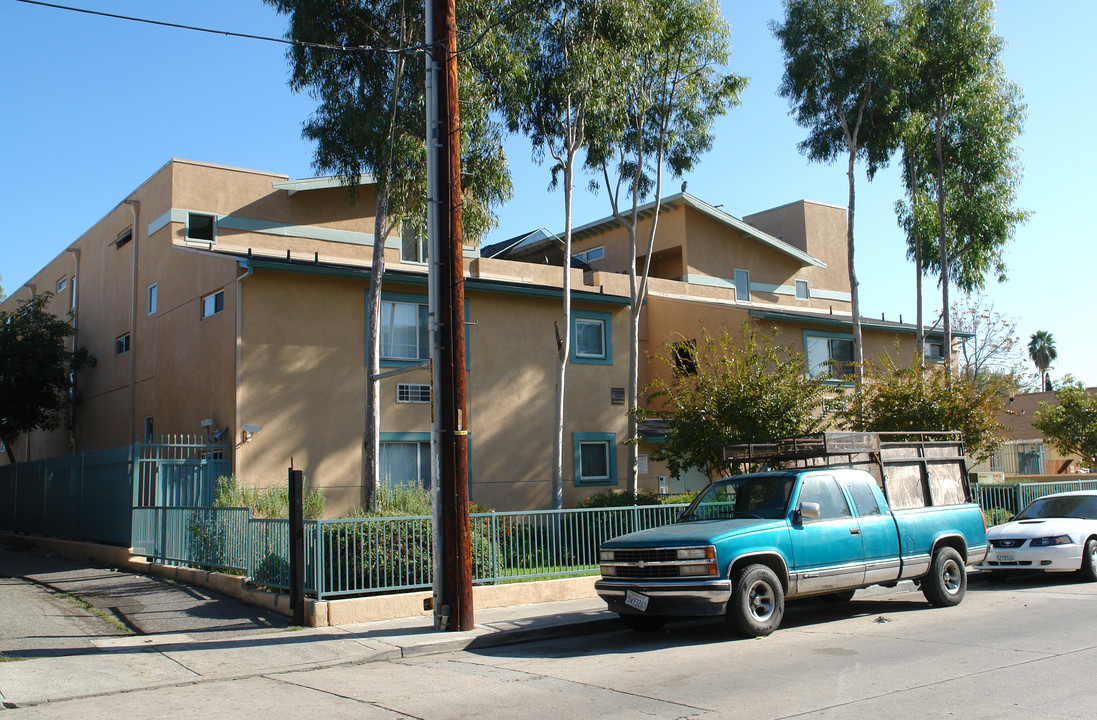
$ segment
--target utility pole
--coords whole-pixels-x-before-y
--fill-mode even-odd
[[[427,106],[438,123],[427,135],[436,135],[437,145],[432,166],[432,205],[438,208],[434,223],[438,241],[437,264],[432,259],[430,268],[437,271],[437,293],[438,361],[434,367],[435,386],[441,391],[436,403],[439,429],[438,438],[440,461],[435,532],[442,531],[435,547],[442,555],[442,562],[435,565],[442,575],[435,580],[437,600],[434,613],[440,629],[466,631],[474,628],[473,612],[468,479],[468,430],[463,269],[463,229],[461,211],[461,192],[455,4],[453,0],[432,0],[427,24],[433,31],[433,38],[428,37],[435,72],[432,79],[434,98]],[[435,137],[428,137],[428,143],[433,146]]]

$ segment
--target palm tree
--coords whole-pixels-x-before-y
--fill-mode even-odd
[[[1048,392],[1052,389],[1047,370],[1050,365],[1057,357],[1057,351],[1052,333],[1040,330],[1033,334],[1028,345],[1029,356],[1037,367],[1041,377],[1043,389]]]

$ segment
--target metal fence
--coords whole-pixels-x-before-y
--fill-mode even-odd
[[[134,468],[132,507],[193,507],[214,505],[218,477],[231,475],[230,449],[227,445],[214,443],[200,435],[165,435],[135,445],[136,464]]]
[[[134,447],[127,446],[0,466],[0,531],[42,535],[122,545],[129,544],[131,535],[130,518],[130,501]]]
[[[999,472],[1009,475],[1040,475],[1046,473],[1046,448],[1042,442],[1010,442],[995,448],[987,459],[968,468],[973,472]]]
[[[487,584],[597,573],[597,553],[600,543],[618,535],[673,522],[685,505],[656,506],[471,514],[473,582]],[[433,554],[432,519],[427,516],[310,521],[305,524],[305,589],[319,599],[429,588],[432,583]],[[255,519],[248,508],[158,507],[133,509],[134,551],[157,562],[242,572],[257,586],[284,589],[289,587],[289,525],[288,520]]]

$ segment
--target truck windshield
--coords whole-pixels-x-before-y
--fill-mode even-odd
[[[795,480],[796,474],[768,474],[764,475],[747,475],[718,481],[708,486],[693,502],[680,518],[680,522],[720,519],[745,518],[776,519],[786,516],[789,497]]]

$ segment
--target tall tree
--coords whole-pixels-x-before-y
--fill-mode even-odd
[[[84,348],[70,349],[68,340],[74,333],[70,315],[68,322],[52,315],[48,309],[52,293],[46,292],[20,302],[12,312],[0,311],[0,437],[6,448],[9,462],[16,462],[14,444],[17,437],[35,430],[53,430],[71,419],[73,376],[93,362]]]
[[[621,66],[616,84],[618,94],[592,126],[586,165],[604,180],[613,216],[625,227],[628,237],[630,297],[630,333],[628,390],[628,493],[637,493],[637,421],[639,362],[639,316],[644,303],[661,206],[663,170],[678,178],[690,170],[713,143],[713,120],[739,103],[739,95],[748,80],[721,70],[729,58],[730,32],[716,3],[711,0],[631,0],[615,4],[614,35],[627,62]],[[651,217],[644,248],[643,268],[638,272],[638,228],[643,217]],[[641,216],[640,206],[650,193],[654,195],[653,206]]]
[[[564,207],[563,328],[556,327],[557,348],[552,473],[553,508],[563,507],[563,427],[567,368],[571,350],[571,295],[572,199],[579,152],[588,145],[587,124],[600,113],[615,92],[620,60],[608,35],[607,0],[542,0],[532,3],[514,0],[518,12],[509,13],[504,32],[497,33],[491,59],[483,64],[485,76],[491,80],[497,104],[511,131],[524,133],[531,139],[535,160],[551,159],[551,188],[562,184]]]
[[[918,171],[907,178],[908,191],[913,198],[919,190],[932,194],[936,206],[913,202],[901,212],[901,221],[907,228],[910,254],[920,253],[928,269],[938,274],[942,295],[942,308],[950,307],[949,292],[952,284],[967,292],[981,288],[988,272],[1004,278],[1005,268],[1000,251],[1029,213],[1013,208],[1021,175],[1016,139],[1020,134],[1025,112],[1018,87],[1006,79],[1001,59],[1002,40],[993,33],[992,0],[912,0],[907,6],[908,28],[920,53],[917,74],[907,89],[911,108],[926,120],[921,130],[907,138],[909,152]],[[952,326],[948,312],[943,319],[945,349],[951,358]],[[936,238],[936,242],[928,246],[928,238]]]
[[[426,222],[426,159],[424,31],[424,3],[399,0],[264,0],[291,19],[287,37],[295,42],[288,54],[292,70],[290,84],[296,92],[309,92],[319,104],[315,113],[304,125],[303,136],[316,143],[314,166],[320,172],[339,174],[354,200],[362,174],[371,173],[376,193],[373,252],[367,308],[367,379],[365,435],[363,445],[363,485],[371,501],[378,479],[380,416],[379,382],[382,279],[385,271],[385,239],[400,224],[420,233]],[[487,100],[464,55],[460,67],[463,128],[461,141],[465,178],[464,228],[467,236],[475,238],[492,225],[491,205],[510,197],[510,182],[501,148],[499,130],[489,121]],[[460,29],[469,34],[479,31],[483,18],[476,7],[465,16],[472,25]]]
[[[798,147],[812,161],[830,162],[845,153],[847,161],[848,195],[847,222],[847,259],[851,293],[854,359],[858,379],[863,376],[863,351],[854,245],[855,209],[855,166],[859,157],[866,162],[868,178],[872,178],[878,168],[886,164],[895,143],[894,128],[899,108],[896,79],[904,44],[894,7],[884,0],[786,0],[784,23],[770,25],[781,45],[787,66],[778,92],[790,101],[797,123],[808,130],[808,136]]]
[[[1050,391],[1052,387],[1047,371],[1051,364],[1057,357],[1057,351],[1052,333],[1040,330],[1031,335],[1028,345],[1028,353],[1030,358],[1036,366],[1038,371],[1040,380],[1039,385],[1045,391]]]

